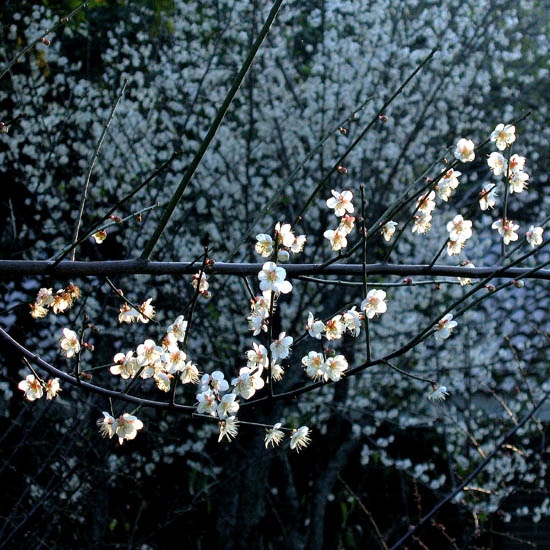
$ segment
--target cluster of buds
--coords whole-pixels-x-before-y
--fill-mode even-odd
[[[80,296],[80,289],[71,282],[66,288],[58,290],[53,294],[52,288],[42,288],[38,291],[36,302],[30,305],[30,313],[33,318],[42,318],[46,316],[49,308],[56,314],[61,313],[71,308],[73,304]]]

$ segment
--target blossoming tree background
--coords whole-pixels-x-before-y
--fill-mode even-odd
[[[547,470],[548,254],[546,249],[548,148],[548,7],[541,2],[459,1],[278,1],[268,5],[254,0],[173,1],[8,2],[2,4],[0,168],[3,174],[1,292],[2,483],[0,548],[163,548],[172,546],[242,548],[512,548],[535,545],[548,528]]]

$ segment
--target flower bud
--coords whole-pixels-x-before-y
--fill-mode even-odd
[[[522,280],[516,281],[518,280],[513,280],[512,283],[516,288],[522,288],[525,286],[525,282]]]
[[[284,250],[279,250],[277,256],[279,261],[282,262],[287,262],[289,259],[289,255],[288,251]]]
[[[338,129],[339,132],[343,135],[347,135],[348,132],[347,129],[341,126]]]
[[[388,120],[388,116],[384,115],[381,115],[378,117],[381,122],[386,123]]]
[[[411,285],[413,283],[413,279],[409,277],[403,279],[403,283],[407,285]]]
[[[344,175],[348,173],[348,169],[343,166],[339,165],[336,169],[340,174],[344,174]]]
[[[487,284],[486,286],[485,284],[486,289],[490,292],[494,292],[496,289],[496,287],[495,286],[491,284]]]

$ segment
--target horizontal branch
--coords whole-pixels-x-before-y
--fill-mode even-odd
[[[36,275],[56,276],[60,278],[80,276],[109,276],[129,274],[170,275],[195,274],[201,267],[195,262],[155,262],[139,260],[101,261],[63,261],[56,265],[50,261],[0,260],[0,276],[5,277]],[[542,269],[534,273],[528,273],[533,269],[513,267],[503,270],[497,266],[472,268],[468,267],[437,265],[432,266],[419,264],[366,264],[366,275],[380,275],[409,277],[414,276],[437,276],[464,277],[480,279],[490,276],[498,269],[498,278],[513,279],[522,276],[528,278],[550,280],[550,270]],[[345,275],[359,277],[363,277],[363,264],[333,264],[326,266],[319,264],[284,264],[288,279],[306,275]],[[211,274],[246,276],[256,276],[264,264],[254,263],[228,263],[220,262],[207,267],[206,273]]]

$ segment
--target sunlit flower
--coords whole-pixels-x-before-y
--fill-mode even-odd
[[[181,371],[180,379],[183,384],[191,383],[196,384],[199,382],[199,372],[197,366],[191,361],[186,362],[186,363]]]
[[[208,390],[198,393],[196,397],[198,402],[197,409],[197,413],[204,414],[209,414],[215,417],[216,413],[217,401],[214,392],[210,389],[206,389]]]
[[[453,314],[448,313],[436,324],[434,333],[436,340],[440,341],[448,338],[452,333],[454,329],[458,324],[457,322],[453,320]]]
[[[505,174],[508,168],[508,164],[506,159],[502,154],[497,152],[494,152],[489,155],[487,162],[489,167],[492,171],[495,176],[497,176]]]
[[[327,358],[324,363],[323,369],[323,373],[325,380],[331,380],[335,382],[340,380],[343,375],[344,371],[348,369],[348,363],[343,355],[335,355],[337,356]]]
[[[154,376],[154,380],[159,390],[166,392],[170,391],[172,375],[160,370],[156,370]]]
[[[237,396],[235,393],[230,393],[224,395],[221,400],[216,409],[217,414],[219,418],[225,418],[235,413],[239,410],[239,404],[236,400]]]
[[[502,151],[508,146],[512,144],[516,140],[515,131],[515,126],[511,125],[505,125],[501,123],[496,126],[494,131],[490,134],[490,141],[495,143],[497,148]]]
[[[294,243],[292,244],[290,248],[291,252],[295,254],[303,251],[306,241],[307,240],[306,235],[300,235],[295,237]]]
[[[291,434],[290,443],[290,449],[296,449],[298,453],[302,448],[304,448],[309,444],[311,440],[309,436],[310,431],[308,427],[303,426],[298,429],[293,430]]]
[[[155,312],[154,308],[151,304],[152,298],[150,298],[143,302],[139,308],[140,312],[138,317],[138,321],[142,323],[147,324],[155,316]]]
[[[258,368],[260,371],[268,365],[268,353],[266,348],[262,345],[254,342],[253,345],[253,349],[246,352],[247,360],[247,366],[251,368]]]
[[[164,361],[166,372],[170,374],[177,372],[182,371],[185,365],[185,362],[187,358],[186,353],[175,346],[170,349],[164,353],[162,357]]]
[[[208,280],[208,276],[204,272],[200,273],[200,272],[193,275],[192,282],[192,286],[196,289],[198,288],[200,294],[207,299],[210,298],[210,294],[208,291],[209,285]],[[200,278],[200,283],[199,281]]]
[[[511,220],[502,221],[504,219],[499,219],[493,223],[491,227],[498,230],[499,234],[503,237],[503,241],[506,246],[512,241],[518,240],[518,236],[516,232],[519,227],[520,226]]]
[[[463,162],[472,162],[475,158],[475,153],[474,151],[475,147],[474,142],[468,139],[462,138],[457,142],[454,154],[455,158]]]
[[[455,241],[465,241],[469,239],[472,235],[472,223],[470,220],[466,220],[460,215],[456,215],[452,221],[448,222],[447,226],[447,230],[450,234],[449,236],[450,240]]]
[[[510,173],[514,173],[518,171],[523,171],[525,167],[526,158],[517,154],[513,154],[510,159],[509,166]]]
[[[58,290],[54,296],[53,299],[52,311],[56,314],[61,313],[68,309],[72,306],[73,300],[72,295],[64,290]]]
[[[79,340],[77,334],[73,331],[67,328],[63,328],[63,336],[60,340],[59,344],[64,353],[67,358],[70,358],[78,354],[81,348]]]
[[[523,191],[527,188],[529,176],[527,173],[518,170],[511,174],[509,180],[509,193],[519,193]]]
[[[273,341],[270,346],[271,351],[273,360],[284,359],[288,357],[290,353],[290,348],[293,342],[293,338],[290,336],[286,336],[285,332],[279,333],[279,338]]]
[[[99,430],[102,437],[107,437],[112,438],[115,432],[117,426],[117,422],[113,416],[106,412],[103,412],[104,417],[96,422],[99,427]]]
[[[258,278],[260,282],[260,288],[262,291],[271,290],[275,292],[286,294],[292,291],[292,286],[290,282],[285,280],[286,276],[286,272],[284,268],[278,266],[273,262],[266,262],[263,266],[261,271],[258,274]]]
[[[486,187],[482,187],[480,194],[479,203],[480,209],[485,211],[486,210],[494,207],[496,203],[497,194],[496,189],[496,185],[494,185],[488,191]]]
[[[54,297],[51,288],[41,288],[37,294],[36,304],[41,305],[39,306],[47,307],[51,306],[54,302]]]
[[[232,438],[234,439],[238,434],[238,421],[235,416],[231,416],[224,420],[219,423],[220,428],[220,432],[218,442],[220,442],[224,437],[230,442]]]
[[[434,190],[424,194],[420,196],[417,200],[417,211],[421,213],[421,215],[426,215],[431,213],[435,208],[435,194]]]
[[[444,201],[448,201],[453,191],[458,187],[459,183],[458,178],[462,173],[453,169],[448,169],[441,178],[438,187],[438,194],[440,198]]]
[[[324,359],[323,354],[315,351],[310,351],[307,356],[304,356],[301,361],[301,362],[305,369],[308,376],[314,380],[324,377],[323,369],[324,363]]]
[[[209,386],[217,393],[222,393],[228,390],[230,384],[225,380],[224,375],[221,371],[213,371],[211,375],[204,374],[201,379],[201,386]]]
[[[262,315],[251,314],[247,318],[248,322],[249,330],[253,331],[253,335],[256,336],[262,331],[267,332],[268,326],[267,328],[266,318]]]
[[[457,255],[461,253],[463,248],[464,248],[465,242],[466,241],[459,240],[455,241],[449,240],[447,243],[447,252],[449,256]]]
[[[167,332],[172,334],[178,342],[183,342],[185,339],[185,335],[187,328],[187,321],[184,320],[184,316],[180,314],[176,319],[173,324],[168,327]]]
[[[388,221],[382,228],[381,231],[384,238],[386,242],[389,242],[395,233],[396,229],[398,225],[397,222],[392,221]]]
[[[432,386],[432,388],[429,392],[427,396],[429,400],[436,401],[443,401],[450,394],[447,390],[446,386],[440,385],[438,386]]]
[[[46,308],[37,303],[32,303],[34,304],[29,304],[30,306],[30,313],[31,315],[34,319],[41,318],[45,317],[47,315],[48,311]]]
[[[532,248],[540,245],[543,241],[543,231],[544,231],[542,227],[536,227],[531,224],[529,231],[526,232],[526,238]]]
[[[62,390],[59,383],[59,378],[55,378],[53,379],[49,379],[46,384],[46,394],[47,392],[46,398],[49,400],[53,399],[58,396],[57,395],[58,393],[62,391]]]
[[[33,401],[42,397],[43,393],[43,388],[41,382],[34,375],[30,374],[24,380],[20,381],[17,388],[25,392],[25,398],[30,401]]]
[[[121,305],[118,319],[120,323],[124,322],[129,324],[137,321],[138,317],[140,316],[140,312],[134,308],[131,307],[125,302]]]
[[[231,385],[234,386],[234,394],[243,396],[243,399],[249,399],[254,395],[256,391],[264,387],[264,382],[258,370],[247,367],[242,367],[239,372],[239,376],[231,380]]]
[[[100,244],[105,240],[107,236],[107,232],[104,230],[100,230],[93,234],[92,236],[96,244]]]
[[[137,355],[136,359],[139,367],[145,366],[153,368],[158,364],[162,362],[161,359],[164,352],[162,347],[156,345],[154,341],[150,339],[146,339],[143,344],[138,345],[136,351]],[[146,378],[152,376],[154,373],[146,368],[141,374],[142,378]]]
[[[256,237],[257,242],[255,246],[255,251],[263,257],[268,257],[272,255],[274,250],[273,245],[273,241],[270,235],[264,234],[258,234]]]
[[[136,417],[125,412],[122,416],[117,419],[116,424],[115,432],[119,439],[119,444],[122,445],[124,440],[132,440],[137,436],[137,431],[143,428],[143,423]]]
[[[308,321],[305,327],[311,337],[318,339],[322,339],[322,333],[325,329],[325,325],[322,321],[314,319],[314,315],[309,311],[308,317]]]
[[[295,241],[295,236],[291,228],[291,224],[281,224],[279,221],[275,226],[275,231],[277,235],[277,240],[279,244],[288,248],[292,247]]]
[[[352,336],[357,337],[359,336],[361,328],[361,321],[364,317],[356,311],[356,306],[354,306],[343,314],[342,315],[342,320],[345,330],[348,330]]]
[[[414,233],[423,234],[431,229],[431,225],[432,215],[430,214],[421,214],[413,217],[413,225],[412,232]]]
[[[347,243],[346,234],[341,232],[338,228],[335,230],[326,230],[323,234],[324,237],[329,240],[333,251],[337,251],[343,248],[347,247]]]
[[[348,190],[341,192],[334,190],[330,190],[333,196],[326,201],[328,207],[335,210],[335,214],[339,217],[343,216],[346,212],[350,213],[354,213],[354,207],[351,201],[353,197],[352,192]]]
[[[345,328],[342,322],[341,315],[337,315],[325,323],[325,338],[330,341],[331,340],[337,340],[342,338],[343,332]]]
[[[372,319],[375,315],[384,313],[387,311],[386,296],[386,292],[382,290],[372,289],[368,293],[366,298],[362,301],[360,309],[366,313],[368,319]]]
[[[266,449],[270,445],[273,447],[278,446],[284,437],[284,431],[280,430],[282,423],[277,423],[271,428],[266,428],[266,433],[264,441]]]
[[[118,353],[114,356],[113,360],[115,364],[110,369],[111,374],[116,375],[120,375],[124,379],[133,378],[137,371],[137,362],[133,351],[128,351],[126,354],[122,353]]]
[[[463,286],[471,284],[472,280],[471,278],[467,277],[458,277],[458,281],[459,281],[461,286]],[[466,268],[475,268],[474,264],[468,260],[466,260],[459,265]]]
[[[277,382],[281,380],[285,372],[281,365],[277,364],[278,363],[273,362],[271,366],[271,376],[272,380]]]
[[[338,232],[344,235],[350,234],[354,230],[355,217],[345,214],[341,219],[340,223],[337,229]]]

